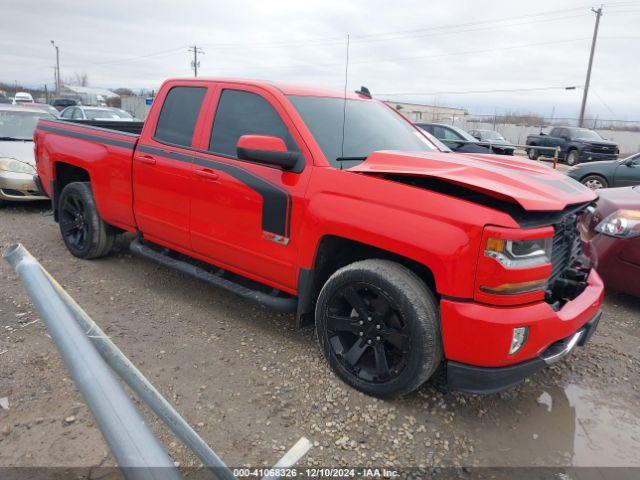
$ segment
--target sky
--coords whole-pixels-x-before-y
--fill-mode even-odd
[[[0,22],[0,82],[53,87],[55,52],[51,39],[59,46],[61,78],[70,78],[76,73],[87,73],[90,86],[110,88],[157,89],[165,78],[192,76],[190,45],[201,47],[199,76],[254,78],[343,89],[346,77],[349,91],[365,84],[376,98],[461,107],[473,114],[514,112],[573,118],[578,117],[595,21],[594,4],[582,1],[516,0],[422,0],[368,1],[311,0],[297,1],[196,0],[110,0],[106,2],[79,0],[36,1],[32,0],[4,0]],[[586,116],[604,119],[640,120],[640,0],[607,2],[603,6]],[[347,50],[349,63],[345,73]]]

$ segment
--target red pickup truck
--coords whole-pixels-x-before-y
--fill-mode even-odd
[[[597,198],[595,193],[560,173],[525,159],[442,152],[398,112],[371,98],[366,89],[350,94],[261,82],[226,79],[177,79],[164,82],[144,123],[40,121],[34,136],[38,184],[50,198],[66,246],[75,256],[88,259],[108,255],[118,232],[135,233],[131,248],[135,252],[215,284],[268,307],[294,313],[299,326],[314,324],[324,354],[337,375],[356,389],[385,398],[413,391],[441,368],[451,389],[472,392],[494,392],[516,384],[524,377],[566,355],[577,345],[584,345],[597,326],[603,294],[602,282],[581,250],[577,217]]]

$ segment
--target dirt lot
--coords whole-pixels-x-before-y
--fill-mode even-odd
[[[0,246],[21,241],[112,338],[230,466],[269,466],[303,434],[316,443],[302,464],[312,466],[355,465],[376,466],[640,466],[640,302],[630,297],[610,294],[606,299],[605,316],[591,343],[560,364],[538,374],[514,390],[487,397],[442,393],[428,384],[409,397],[385,402],[364,396],[339,382],[325,364],[311,330],[296,331],[290,316],[271,313],[220,290],[130,254],[124,238],[114,256],[96,261],[81,261],[67,253],[46,204],[9,207],[0,211]],[[2,260],[0,264],[0,397],[8,397],[9,410],[0,409],[0,466],[82,466],[113,465],[113,460],[92,418],[13,270]],[[199,462],[151,414],[146,416],[180,466],[199,466]]]

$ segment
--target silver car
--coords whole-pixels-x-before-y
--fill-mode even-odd
[[[55,115],[36,109],[1,104],[0,109],[0,206],[9,201],[22,201],[47,200],[39,191],[33,178],[36,173],[34,155],[33,134],[39,118],[55,119]]]
[[[125,121],[132,121],[136,120],[134,117],[124,110],[112,107],[77,106],[69,106],[61,112],[60,117],[64,119],[87,120],[102,120]]]

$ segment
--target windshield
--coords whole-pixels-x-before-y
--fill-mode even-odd
[[[505,140],[503,136],[499,133],[495,131],[481,131],[481,136],[483,140],[499,140],[503,141]]]
[[[452,150],[445,144],[436,137],[429,132],[420,127],[418,127],[427,138],[438,147],[441,151],[446,152],[452,152]]]
[[[34,131],[39,118],[45,118],[50,119],[55,118],[53,115],[43,112],[4,111],[0,110],[0,140],[32,140]]]
[[[290,100],[308,127],[330,164],[339,168],[341,162],[337,159],[363,160],[376,150],[395,150],[409,152],[428,152],[437,150],[419,131],[388,107],[375,101],[348,99],[345,106],[345,100],[340,98],[301,96],[288,96]],[[344,124],[344,148],[342,148],[343,140],[343,115],[346,120]]]
[[[447,128],[449,128],[459,134],[464,140],[472,142],[477,142],[477,139],[470,135],[469,133],[462,129],[458,127],[450,125],[452,126],[447,126]]]
[[[133,116],[124,110],[120,109],[114,109],[115,114],[119,116],[121,118],[132,119],[133,117]]]
[[[97,109],[85,108],[84,112],[88,120],[107,119],[117,119],[122,118],[118,113],[112,110],[106,109]]]
[[[588,140],[603,140],[601,136],[596,132],[591,130],[585,129],[571,129],[571,138],[583,139]]]

